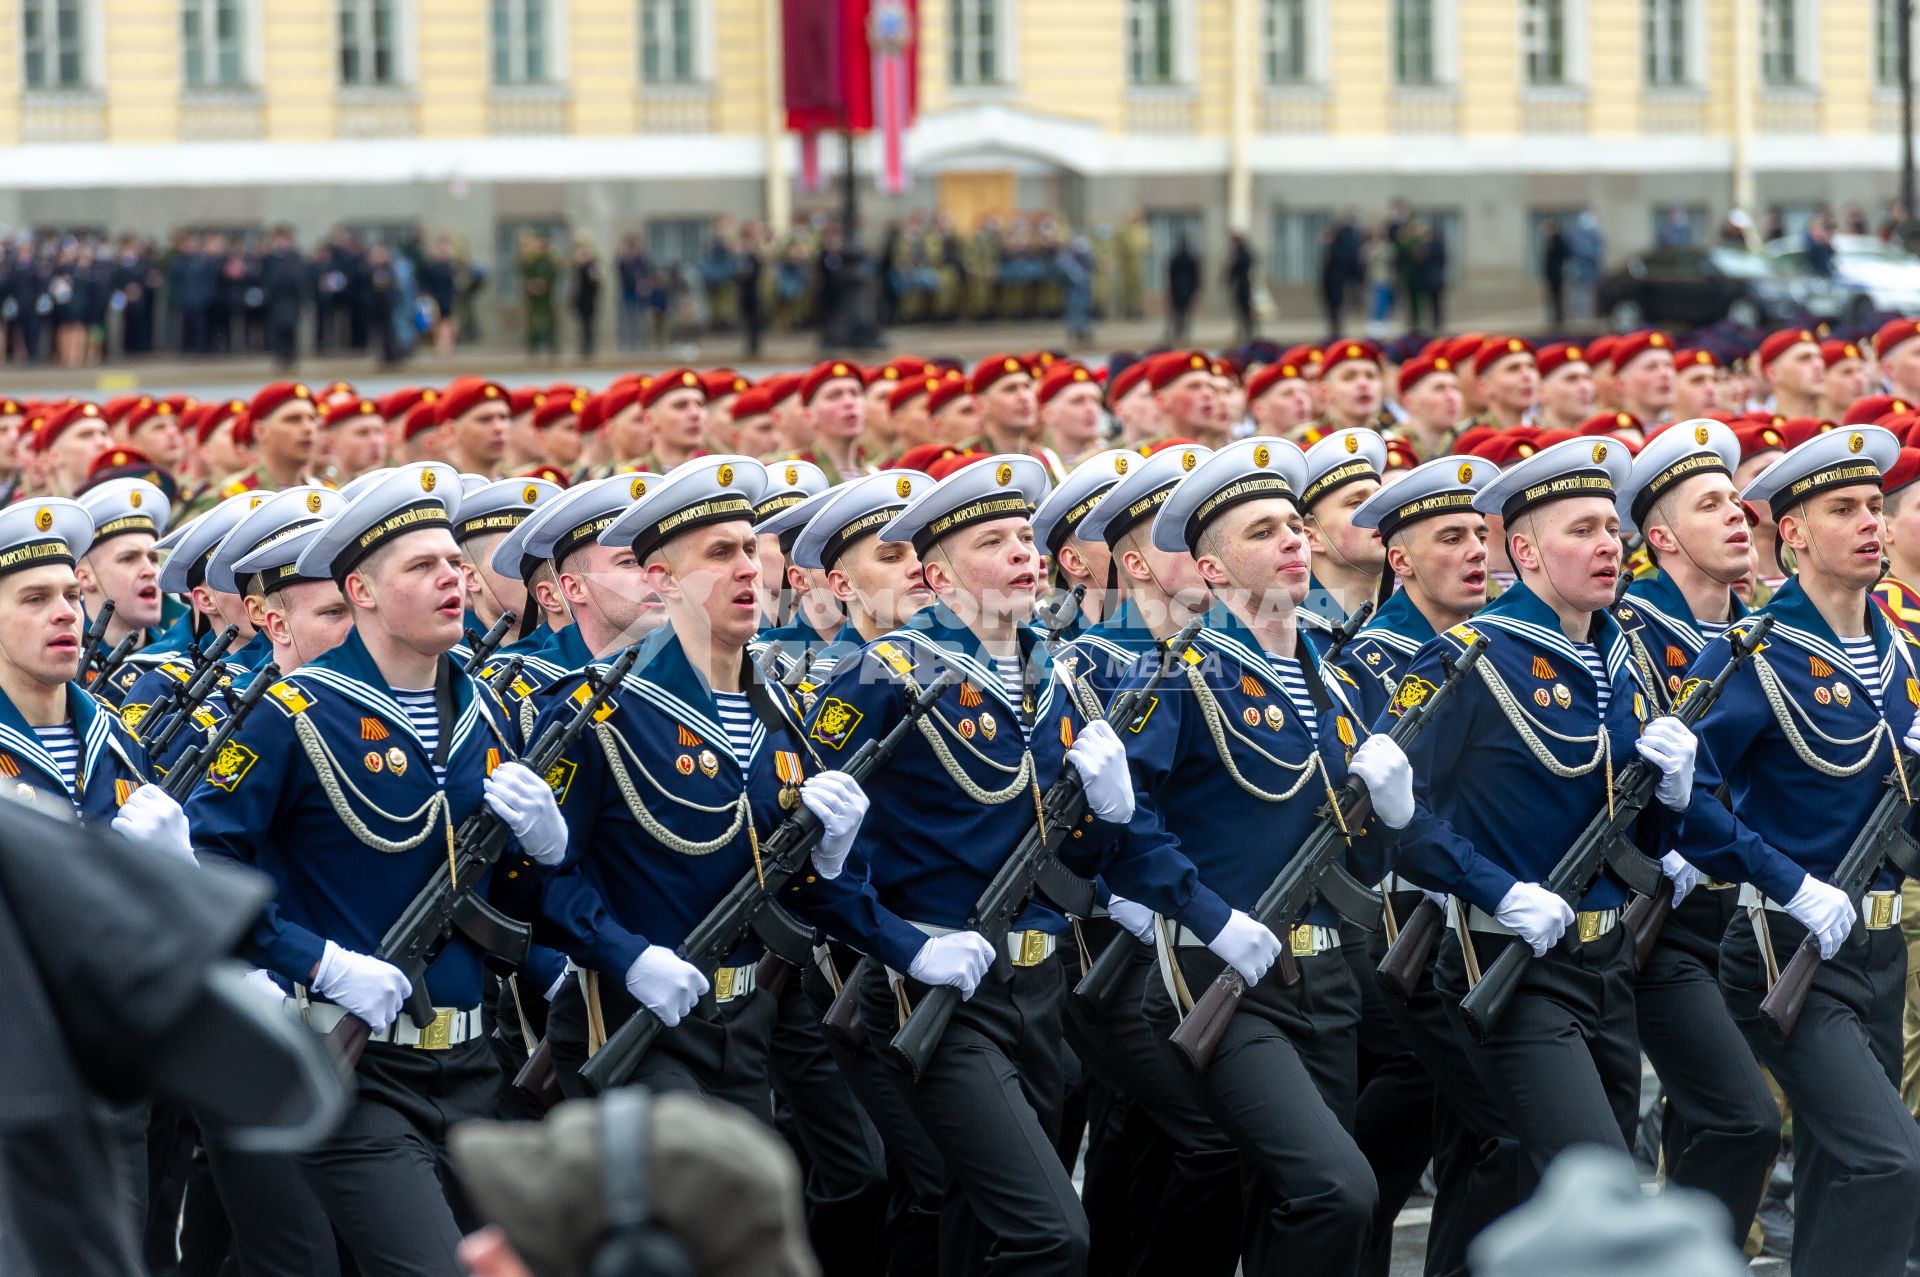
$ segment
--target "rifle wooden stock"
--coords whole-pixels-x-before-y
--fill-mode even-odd
[[[863,954],[842,983],[822,1020],[823,1031],[853,1052],[862,1049],[862,1028],[857,999],[857,989],[871,965],[871,959]]]
[[[1446,911],[1432,900],[1423,896],[1420,902],[1401,924],[1398,936],[1388,948],[1376,971],[1377,980],[1384,993],[1404,1005],[1410,1001],[1430,963],[1435,944],[1446,928]]]
[[[1792,1035],[1818,969],[1822,961],[1817,938],[1810,932],[1804,938],[1759,1006],[1760,1018],[1775,1041],[1784,1043]]]
[[[755,984],[757,990],[765,991],[776,999],[783,995],[797,968],[778,954],[768,951],[762,955],[756,965]]]
[[[513,1087],[530,1104],[543,1113],[557,1106],[564,1098],[552,1058],[550,1040],[543,1038],[534,1048],[526,1061],[516,1073],[512,1083]]]
[[[1623,912],[1622,923],[1627,929],[1633,946],[1635,967],[1636,971],[1644,969],[1674,909],[1671,889],[1657,891],[1651,895],[1638,895]]]
[[[365,1022],[351,1014],[345,1014],[327,1034],[325,1041],[346,1072],[351,1073],[356,1069],[371,1035],[371,1029]]]
[[[1196,1073],[1203,1073],[1209,1065],[1236,1011],[1246,986],[1234,969],[1228,965],[1201,996],[1175,1029],[1170,1040],[1183,1062]],[[1296,966],[1294,978],[1299,978]]]

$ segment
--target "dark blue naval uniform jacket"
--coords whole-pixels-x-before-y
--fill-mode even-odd
[[[1655,702],[1665,711],[1680,693],[1688,668],[1708,644],[1680,589],[1662,573],[1656,572],[1633,580],[1626,598],[1612,612],[1628,637],[1637,661],[1655,691]],[[1731,606],[1730,619],[1736,620],[1747,614],[1747,609],[1729,592]]]
[[[1224,607],[1210,612],[1192,653],[1200,663],[1185,663],[1163,683],[1143,714],[1122,730],[1132,770],[1137,805],[1122,852],[1110,858],[1102,873],[1112,889],[1178,920],[1203,939],[1217,935],[1232,909],[1250,910],[1299,846],[1328,800],[1328,786],[1344,782],[1348,757],[1364,729],[1346,695],[1352,688],[1345,676],[1322,662],[1313,636],[1302,626],[1296,651],[1304,673],[1327,689],[1327,711],[1316,710],[1317,736],[1296,711],[1253,633]],[[1394,833],[1371,820],[1348,853],[1347,868],[1369,884],[1383,877]],[[1246,781],[1271,795],[1295,791],[1279,803],[1251,794],[1228,771],[1190,678],[1197,671],[1222,715],[1221,729],[1233,764]],[[1326,904],[1317,902],[1304,921],[1334,926],[1339,919]],[[1138,663],[1119,690],[1150,678],[1155,662]],[[1317,753],[1325,771],[1309,765]]]
[[[1915,679],[1915,640],[1892,627],[1871,600],[1865,606],[1885,693],[1882,710],[1856,675],[1833,631],[1793,577],[1760,610],[1777,618],[1762,650],[1734,678],[1695,728],[1701,740],[1693,800],[1686,815],[1679,849],[1693,863],[1722,880],[1751,882],[1777,903],[1789,901],[1808,873],[1829,878],[1881,795],[1880,783],[1891,773],[1894,749],[1914,720],[1920,700],[1920,682]],[[1790,720],[1817,758],[1845,767],[1866,762],[1853,777],[1828,776],[1802,762],[1766,695],[1756,664],[1762,663],[1777,677]],[[1712,680],[1731,658],[1731,643],[1721,637],[1708,644],[1688,673],[1688,679]],[[1864,739],[1848,746],[1830,742],[1864,738],[1883,718],[1892,730],[1876,739],[1870,760]],[[1874,889],[1897,887],[1898,872],[1883,866]],[[1724,781],[1728,784],[1732,810],[1709,798]],[[1907,753],[1909,784],[1920,784],[1920,770]]]
[[[1393,700],[1400,680],[1420,648],[1435,637],[1431,624],[1403,589],[1394,592],[1332,662],[1353,680],[1349,696],[1364,722],[1376,725]]]
[[[112,713],[76,682],[67,684],[66,701],[80,756],[75,787],[70,789],[51,756],[7,696],[0,692],[0,793],[25,799],[31,793],[54,796],[70,804],[85,823],[109,821],[148,774],[149,766],[143,749]]]
[[[348,950],[375,955],[387,929],[449,856],[448,832],[482,805],[482,781],[506,757],[505,728],[487,696],[455,666],[451,671],[455,712],[439,726],[448,810],[413,848],[395,853],[368,846],[338,816],[296,731],[302,720],[315,729],[335,769],[346,804],[376,837],[402,843],[418,836],[425,822],[391,819],[414,813],[442,789],[430,758],[357,633],[274,684],[186,804],[195,850],[252,864],[275,880],[276,896],[246,942],[243,956],[289,982],[306,984],[328,938]],[[468,1009],[481,1001],[485,988],[480,950],[457,932],[427,973],[429,990],[436,1006]]]
[[[782,791],[803,779],[799,716],[779,687],[764,684],[773,728],[756,714],[747,758],[737,757],[721,723],[714,696],[669,626],[644,640],[640,656],[604,711],[613,754],[646,818],[686,844],[710,844],[735,826],[743,792],[750,808],[751,831],[743,821],[722,844],[698,851],[671,846],[649,829],[621,789],[607,746],[591,728],[548,774],[570,834],[567,862],[544,884],[542,939],[565,951],[580,965],[620,979],[650,943],[674,948],[740,878],[754,871],[755,838],[764,839],[796,808],[797,794],[782,802]],[[585,681],[568,677],[547,690],[536,731],[573,713]],[[750,936],[728,965],[754,961],[762,947]]]
[[[203,700],[191,723],[175,733],[164,750],[151,756],[157,775],[164,775],[189,746],[217,731],[228,715],[226,695],[236,684],[244,689],[252,671],[272,660],[272,643],[264,633],[258,633],[222,660],[225,668],[219,691]],[[127,686],[119,704],[122,721],[137,736],[152,732],[160,724],[146,721],[147,711],[169,685],[188,682],[192,676],[192,665],[183,657],[170,657],[147,664]],[[124,680],[128,671],[122,671],[116,678]]]
[[[1407,751],[1413,768],[1416,815],[1402,836],[1398,870],[1416,883],[1459,896],[1490,914],[1517,881],[1542,883],[1591,818],[1606,806],[1608,770],[1603,762],[1575,779],[1557,776],[1541,763],[1507,719],[1480,671],[1470,672]],[[1534,734],[1561,766],[1584,767],[1595,758],[1596,744],[1555,739],[1559,736],[1593,737],[1600,724],[1596,682],[1552,610],[1524,584],[1516,584],[1468,622],[1433,639],[1413,658],[1378,729],[1431,693],[1445,677],[1442,659],[1461,653],[1477,632],[1490,641],[1482,660],[1505,683]],[[1635,740],[1653,711],[1618,623],[1605,610],[1595,614],[1594,638],[1612,686],[1606,724],[1614,773],[1636,757]],[[1635,838],[1644,846],[1674,847],[1679,819],[1656,801],[1643,812]],[[1626,886],[1609,870],[1580,904],[1582,911],[1615,908],[1626,900]]]
[[[1084,722],[1060,685],[1046,647],[1030,627],[1018,632],[1026,682],[1020,704],[1009,700],[994,665],[976,636],[942,603],[839,662],[817,695],[807,719],[807,743],[826,767],[839,767],[866,741],[882,737],[903,717],[910,695],[908,679],[924,688],[949,667],[959,675],[924,720],[970,783],[995,793],[1009,788],[1029,748],[1021,724],[1030,721],[1034,776],[1006,801],[990,805],[967,796],[920,730],[911,731],[887,765],[864,784],[871,804],[844,873],[830,883],[805,884],[797,893],[829,934],[905,972],[925,939],[910,923],[963,928],[986,884],[1036,820],[1035,785],[1042,794],[1060,775],[1067,746]],[[1062,860],[1078,873],[1090,874],[1119,828],[1094,820],[1066,842]],[[1065,917],[1037,898],[1015,919],[1015,930],[1066,931]]]

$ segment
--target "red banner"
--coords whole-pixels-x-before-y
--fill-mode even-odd
[[[783,66],[787,128],[795,132],[842,131],[866,132],[875,128],[882,115],[876,108],[876,63],[883,55],[900,66],[904,85],[897,82],[890,96],[896,104],[904,94],[904,119],[895,111],[896,128],[904,129],[911,120],[917,95],[917,0],[783,0]],[[871,38],[877,25],[884,44],[876,48]]]

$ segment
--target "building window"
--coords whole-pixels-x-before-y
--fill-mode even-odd
[[[1402,86],[1431,86],[1438,82],[1436,48],[1436,11],[1439,0],[1392,0],[1392,52],[1395,83]]]
[[[649,84],[693,84],[702,81],[698,41],[696,0],[640,0],[642,79]]]
[[[1644,74],[1647,86],[1664,88],[1683,87],[1693,83],[1689,57],[1690,27],[1689,0],[1645,0],[1643,28]]]
[[[1525,0],[1522,11],[1521,45],[1523,53],[1526,83],[1532,86],[1560,86],[1568,83],[1568,23],[1567,0]]]
[[[401,83],[400,69],[397,0],[337,0],[340,84],[351,87],[387,87]]]
[[[1900,84],[1899,49],[1899,20],[1900,0],[1874,0],[1874,84],[1881,89],[1897,89]]]
[[[1006,70],[1003,63],[1001,42],[1005,17],[1003,0],[949,0],[949,78],[952,85],[971,87],[1000,85],[1006,83]]]
[[[1796,87],[1802,84],[1798,42],[1805,39],[1799,0],[1760,0],[1760,47],[1762,83],[1770,87]]]
[[[1261,8],[1261,48],[1265,83],[1270,86],[1293,86],[1310,82],[1310,73],[1308,0],[1263,0]]]
[[[191,89],[236,88],[246,84],[242,0],[182,0],[182,58],[184,83]]]
[[[85,14],[83,0],[23,0],[23,60],[26,88],[33,90],[77,89],[87,87]]]
[[[1164,86],[1178,83],[1176,14],[1178,7],[1176,0],[1127,0],[1127,37],[1129,82],[1141,86]]]
[[[1320,261],[1333,219],[1331,211],[1278,208],[1274,214],[1272,253],[1268,270],[1269,277],[1282,284],[1309,284],[1320,278]]]
[[[497,85],[520,85],[544,83],[552,79],[549,51],[549,0],[490,0],[493,82]]]

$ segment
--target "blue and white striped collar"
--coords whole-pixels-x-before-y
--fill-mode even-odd
[[[357,630],[351,630],[339,646],[300,666],[290,677],[296,684],[309,682],[333,690],[396,725],[429,760],[432,755],[415,731],[403,707],[399,704]],[[453,676],[456,715],[452,733],[445,738],[447,758],[454,755],[487,714],[483,698],[475,694],[475,682],[455,668]]]
[[[1470,627],[1488,626],[1505,631],[1559,653],[1581,670],[1588,668],[1579,648],[1561,629],[1558,616],[1523,582],[1519,582],[1467,622]],[[1594,613],[1593,645],[1602,653],[1609,682],[1617,681],[1623,669],[1637,682],[1641,676],[1631,660],[1630,647],[1624,632],[1607,609]]]
[[[916,624],[889,632],[880,641],[905,645],[920,652],[938,668],[950,665],[972,684],[1001,702],[1017,721],[1022,721],[1022,706],[1008,698],[997,667],[977,635],[941,602],[916,614]],[[1030,626],[1020,626],[1015,635],[1023,665],[1040,661],[1039,677],[1034,679],[1036,690],[1035,722],[1045,715],[1051,699],[1055,678],[1044,642]]]
[[[657,709],[680,722],[722,752],[744,772],[763,746],[766,730],[757,713],[754,720],[748,759],[737,758],[720,718],[715,697],[704,677],[692,666],[676,632],[669,623],[642,640],[638,657],[623,683],[623,687]],[[597,661],[592,667],[604,671],[609,661]],[[759,677],[758,665],[752,667],[753,676]]]
[[[1832,628],[1807,596],[1797,576],[1789,578],[1761,610],[1775,617],[1775,623],[1770,637],[1789,641],[1821,659],[1868,691]],[[1883,611],[1869,599],[1865,605],[1867,627],[1880,660],[1879,669],[1882,688],[1891,686],[1898,648],[1904,640],[1896,639]]]
[[[65,689],[70,722],[81,750],[75,786],[69,787],[57,763],[8,697],[0,692],[0,746],[18,755],[43,773],[63,792],[73,799],[84,793],[112,734],[112,717],[77,683],[69,683]]]
[[[1707,641],[1681,590],[1664,572],[1657,571],[1646,576],[1636,578],[1629,588],[1625,601],[1657,619],[1667,631],[1676,636],[1689,653],[1697,655],[1705,646]],[[1737,620],[1748,613],[1745,608],[1729,590],[1731,606],[1730,619]]]

